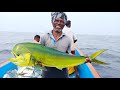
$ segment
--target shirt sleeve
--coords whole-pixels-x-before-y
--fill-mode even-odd
[[[41,36],[41,42],[40,43],[45,46],[45,35]]]
[[[67,50],[70,55],[71,53],[71,49],[72,43],[70,39],[69,41],[68,50]]]
[[[73,40],[77,40],[77,38],[75,34],[73,36]]]
[[[48,39],[48,34],[49,33],[45,34],[42,36],[41,37],[41,44],[45,46],[46,46],[46,43]]]

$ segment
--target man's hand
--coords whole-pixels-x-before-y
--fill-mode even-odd
[[[42,67],[43,66],[41,62],[37,61],[37,65],[41,66]]]
[[[84,63],[89,63],[87,62],[91,63],[91,58],[90,60],[89,56],[86,56],[86,62]]]
[[[74,66],[75,72],[76,74],[76,78],[80,78],[78,72],[78,66]]]
[[[76,74],[76,78],[80,78],[78,74]]]

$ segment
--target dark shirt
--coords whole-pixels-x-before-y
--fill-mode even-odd
[[[66,68],[62,68],[64,69],[60,70],[54,67],[45,67],[47,71],[43,70],[45,71],[42,71],[42,78],[68,78],[69,77],[68,74],[68,69]]]

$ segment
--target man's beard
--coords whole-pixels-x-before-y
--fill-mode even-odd
[[[59,33],[62,32],[62,28],[59,27],[61,26],[57,26],[54,28],[55,32]]]
[[[62,32],[62,29],[58,30],[55,29],[54,31],[58,33]]]

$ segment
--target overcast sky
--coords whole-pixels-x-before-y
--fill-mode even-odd
[[[105,35],[120,35],[120,12],[66,12],[66,13],[68,17],[72,22],[72,27],[71,27],[74,32],[74,33],[85,34]],[[50,31],[52,29],[51,18],[51,12],[0,12],[0,31],[9,31],[26,32],[40,32],[44,33]]]

